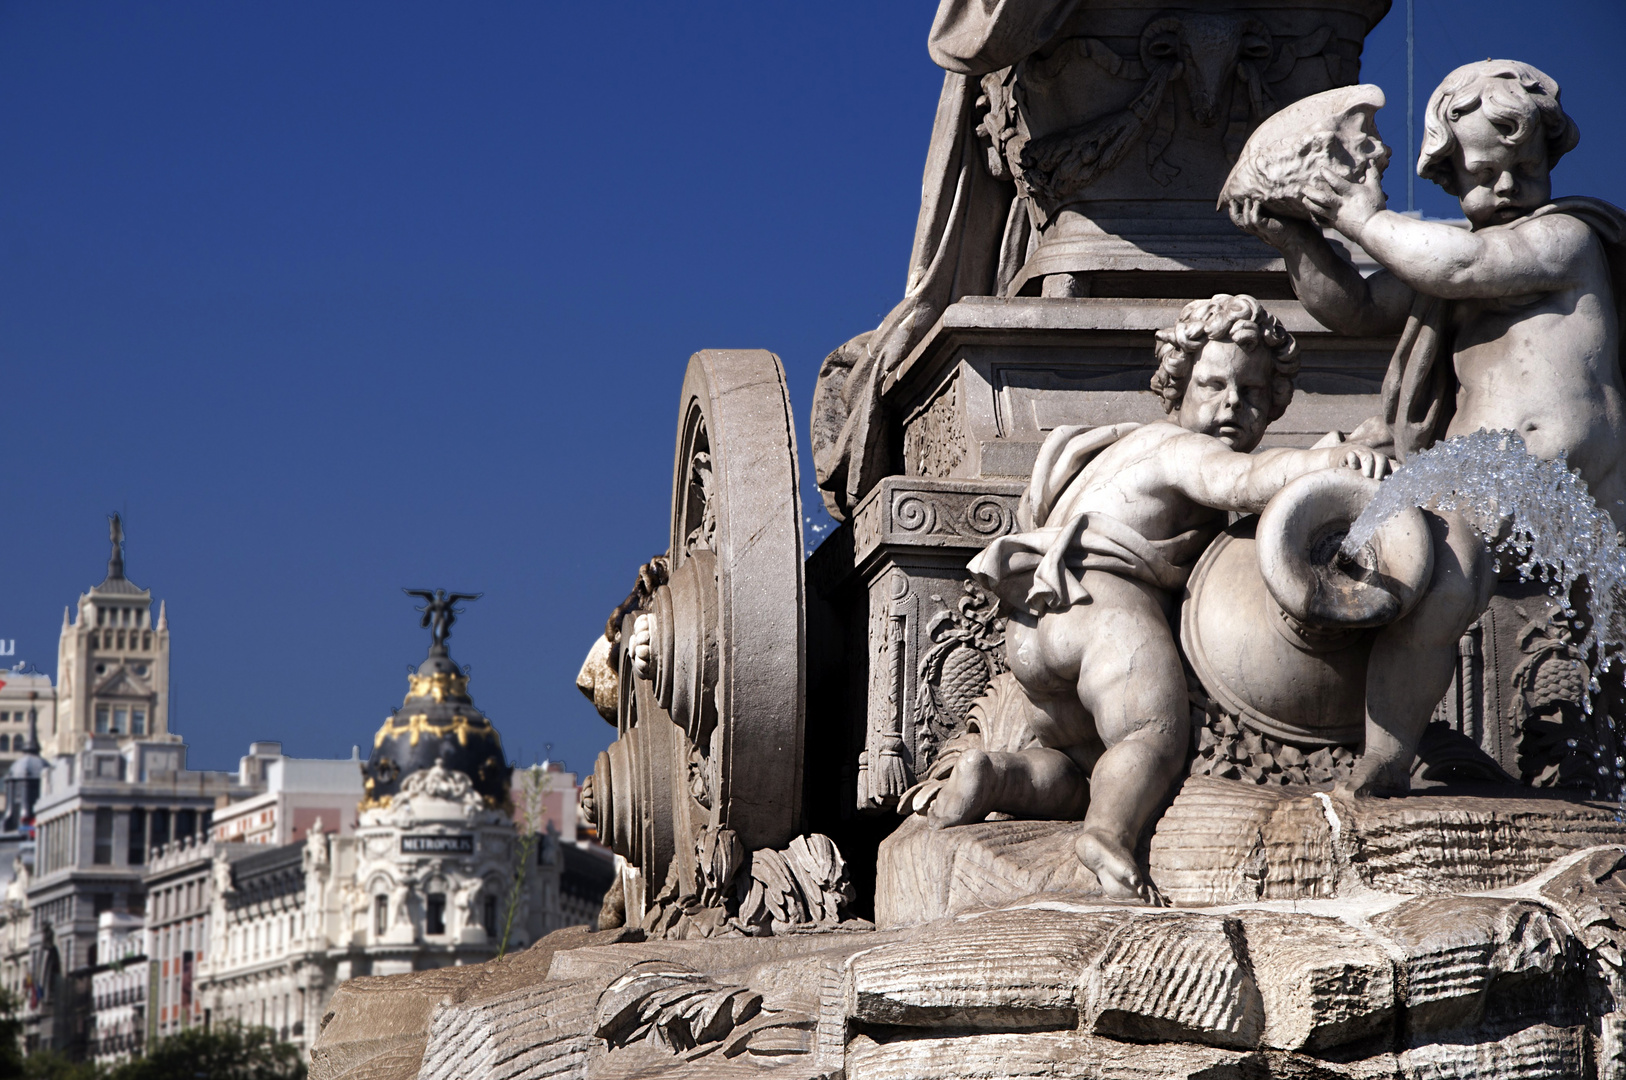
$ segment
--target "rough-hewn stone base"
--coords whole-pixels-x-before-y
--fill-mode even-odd
[[[640,941],[637,932],[560,932],[502,963],[354,982],[340,988],[313,1053],[312,1080],[622,1080],[650,1076],[721,1080],[771,1073],[780,1078],[1197,1078],[1552,1080],[1575,1077],[1626,1080],[1625,1000],[1626,838],[1600,808],[1528,799],[1340,803],[1197,786],[1175,808],[1219,838],[1252,823],[1259,856],[1238,879],[1196,873],[1225,844],[1160,846],[1164,890],[1256,891],[1241,902],[1156,909],[1116,904],[1056,887],[1066,873],[1040,846],[1065,842],[1069,824],[1015,823],[902,834],[892,849],[931,853],[957,834],[975,840],[956,850],[997,854],[964,861],[932,903],[977,896],[985,905],[911,927],[758,938]],[[1018,860],[989,841],[1002,831],[1027,838],[1042,896],[1015,897]],[[1336,895],[1269,897],[1279,882],[1310,881],[1317,865],[1333,876]],[[1618,842],[1565,853],[1606,831]],[[1190,877],[1168,877],[1177,850]],[[1009,892],[990,910],[988,881]],[[1538,872],[1510,881],[1546,851]]]
[[[1205,777],[1191,777],[1159,822],[1150,843],[1149,867],[1152,880],[1173,905],[1198,906],[1272,899],[1324,899],[1364,889],[1410,894],[1459,892],[1507,887],[1530,878],[1562,854],[1626,839],[1616,806],[1537,796],[1525,788],[1517,798],[1467,794],[1355,799]],[[1006,821],[934,830],[919,816],[907,820],[880,848],[876,902],[878,926],[915,925],[961,912],[1005,906],[1022,897],[1051,894],[1081,898],[1099,895],[1098,883],[1073,852],[1082,827],[1078,822]]]

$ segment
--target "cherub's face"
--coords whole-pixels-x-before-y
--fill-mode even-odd
[[[1236,344],[1210,341],[1205,344],[1195,363],[1178,412],[1178,424],[1188,430],[1217,438],[1235,451],[1246,453],[1257,447],[1266,429],[1272,397],[1271,386],[1275,361],[1266,347],[1246,350]]]
[[[1508,223],[1524,216],[1551,200],[1551,181],[1545,141],[1538,132],[1515,147],[1501,141],[1511,130],[1487,118],[1483,109],[1477,109],[1452,122],[1458,143],[1451,158],[1463,212],[1474,228]]]

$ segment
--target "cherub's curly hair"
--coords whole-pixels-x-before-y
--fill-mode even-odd
[[[1251,295],[1218,294],[1207,300],[1192,301],[1183,309],[1175,327],[1156,331],[1156,352],[1159,366],[1151,381],[1151,389],[1160,395],[1165,411],[1172,414],[1181,406],[1196,358],[1209,341],[1233,343],[1249,351],[1262,345],[1271,350],[1274,362],[1271,405],[1267,420],[1274,421],[1284,413],[1294,394],[1294,379],[1299,369],[1298,346],[1291,333]]]
[[[1538,134],[1546,140],[1548,168],[1579,143],[1579,129],[1560,104],[1560,89],[1556,81],[1530,65],[1518,61],[1488,60],[1465,65],[1450,72],[1432,94],[1425,111],[1424,128],[1417,168],[1417,176],[1433,181],[1452,195],[1460,197],[1450,159],[1459,142],[1451,124],[1462,116],[1482,107],[1487,119],[1508,132],[1500,137],[1505,145],[1517,147]]]

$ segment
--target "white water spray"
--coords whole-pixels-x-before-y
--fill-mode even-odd
[[[1626,558],[1613,519],[1597,505],[1582,479],[1568,467],[1564,454],[1549,462],[1531,455],[1515,431],[1480,431],[1450,438],[1414,455],[1384,483],[1347,534],[1339,554],[1352,559],[1386,519],[1409,506],[1457,513],[1493,546],[1494,572],[1510,564],[1524,581],[1541,580],[1560,607],[1560,618],[1573,630],[1577,653],[1590,660],[1592,670],[1582,708],[1590,716],[1593,712],[1592,698],[1600,693],[1598,674],[1626,655]],[[1626,764],[1615,752],[1614,718],[1606,717],[1608,731],[1583,749],[1570,739],[1571,748],[1589,752],[1594,761],[1598,793],[1619,791]],[[1584,598],[1590,623],[1576,609]],[[1574,589],[1585,578],[1584,595]]]

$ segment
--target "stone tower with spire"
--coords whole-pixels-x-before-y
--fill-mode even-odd
[[[46,758],[78,752],[92,735],[148,739],[169,734],[170,640],[166,612],[162,603],[153,615],[151,590],[141,588],[125,577],[122,522],[117,514],[110,517],[110,553],[106,579],[79,597],[76,615],[65,607],[59,646],[57,708],[49,729],[38,733]]]

